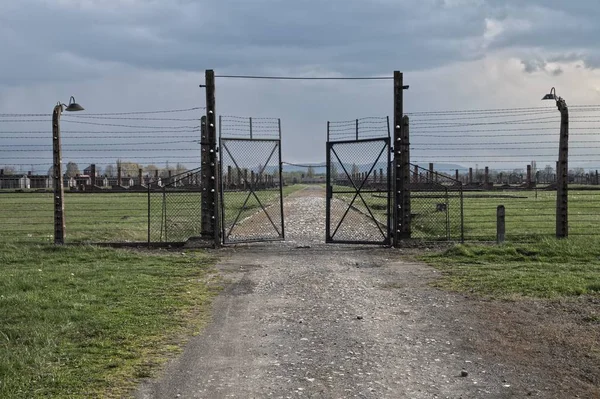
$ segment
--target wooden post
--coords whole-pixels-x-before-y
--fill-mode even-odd
[[[528,188],[531,187],[532,183],[532,168],[530,164],[528,164],[527,167],[526,184]]]
[[[487,189],[489,185],[489,167],[487,166],[486,165],[484,174],[485,184],[485,188]]]
[[[410,172],[409,133],[409,117],[405,115],[402,119],[401,142],[403,148],[400,155],[400,159],[401,163],[400,167],[401,183],[401,191],[400,195],[402,200],[401,205],[401,219],[400,238],[405,239],[411,238],[411,206],[410,179],[411,170]]]
[[[60,126],[60,116],[62,112],[62,105],[59,104],[54,107],[53,114],[53,120],[52,124],[53,130],[53,170],[54,202],[54,245],[60,245],[64,244],[65,238],[65,226],[64,203],[64,190],[61,163],[62,162],[61,155]]]
[[[96,168],[95,164],[91,164],[90,166],[91,182],[91,191],[93,192],[95,188],[96,182]]]
[[[499,205],[497,208],[497,244],[502,244],[505,240],[505,209],[504,205]]]
[[[203,237],[212,238],[215,246],[221,246],[221,234],[219,226],[219,206],[218,175],[217,140],[216,117],[215,94],[215,75],[213,70],[205,70],[206,107],[205,126],[202,136],[202,154],[203,158],[201,167],[202,169],[202,210],[201,214],[202,224],[202,228],[201,233]]]
[[[117,167],[117,185],[120,186],[122,185],[122,168],[120,164],[120,162]]]
[[[394,71],[394,86],[393,99],[394,119],[393,142],[394,153],[393,166],[393,177],[392,186],[394,195],[393,198],[393,226],[392,230],[393,238],[393,246],[397,247],[401,238],[405,238],[406,232],[403,225],[404,213],[403,205],[404,184],[402,161],[401,157],[404,147],[402,130],[403,108],[403,74],[399,71]]]
[[[559,152],[557,172],[556,225],[556,238],[564,238],[568,237],[568,146],[569,120],[568,109],[565,101],[561,97],[557,101],[557,106],[561,114],[561,122],[559,144]]]
[[[433,182],[435,180],[434,175],[434,165],[433,163],[429,163],[429,178],[430,182]]]
[[[471,167],[470,166],[469,171],[468,184],[472,184],[473,182],[473,168]]]

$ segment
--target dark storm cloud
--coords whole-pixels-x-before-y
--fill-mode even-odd
[[[0,24],[4,38],[0,50],[12,56],[0,65],[3,81],[25,79],[37,74],[27,66],[44,67],[47,76],[59,75],[60,65],[52,65],[58,54],[67,54],[75,58],[103,63],[120,63],[143,68],[195,71],[208,67],[251,70],[308,65],[339,65],[344,72],[364,71],[386,71],[399,65],[406,69],[417,69],[437,66],[456,60],[480,56],[467,48],[467,42],[481,36],[485,29],[483,8],[474,6],[447,6],[437,1],[386,2],[380,1],[336,0],[325,2],[318,0],[288,1],[278,0],[239,1],[225,0],[210,2],[174,1],[122,2],[118,7],[116,2],[45,2],[25,0],[16,4],[0,6]],[[63,60],[62,66],[69,67],[68,60]],[[68,7],[74,3],[85,5]]]
[[[415,0],[405,1],[383,0],[243,0],[195,1],[175,0],[22,0],[0,4],[0,53],[4,55],[0,61],[0,84],[18,85],[24,82],[66,80],[102,76],[120,65],[141,69],[197,71],[207,68],[244,72],[318,68],[348,74],[377,74],[395,69],[420,70],[442,66],[457,61],[482,58],[490,49],[532,48],[542,49],[542,55],[522,55],[524,70],[530,72],[541,70],[540,66],[566,54],[576,54],[590,67],[600,66],[600,52],[598,48],[600,6],[596,1],[512,0]],[[486,27],[491,19],[504,28],[486,40]],[[526,29],[512,29],[511,20],[520,20]]]

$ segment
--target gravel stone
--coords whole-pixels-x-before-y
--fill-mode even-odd
[[[586,365],[591,383],[576,378],[584,373],[576,370],[566,378],[564,366],[557,367],[557,347],[550,347],[551,338],[565,322],[556,325],[545,336],[535,315],[546,312],[540,304],[495,303],[435,289],[430,284],[440,277],[430,266],[406,259],[406,252],[383,247],[324,245],[324,190],[318,188],[293,194],[285,203],[287,242],[231,246],[214,252],[223,258],[217,267],[227,285],[213,304],[213,320],[201,334],[191,339],[181,356],[171,362],[157,379],[144,382],[136,393],[137,398],[166,398],[180,395],[184,398],[503,398],[531,396],[543,398],[598,397],[598,384],[593,382],[599,366],[592,361]]]

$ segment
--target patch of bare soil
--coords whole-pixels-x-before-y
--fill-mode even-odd
[[[471,303],[472,311],[468,328],[461,328],[462,332],[474,349],[496,363],[510,365],[516,372],[520,371],[524,380],[530,380],[538,386],[530,392],[545,397],[567,398],[571,397],[594,398],[600,397],[600,323],[597,318],[600,314],[600,297],[583,297],[559,301],[521,300],[512,302],[484,301],[471,298],[464,299],[467,304]]]

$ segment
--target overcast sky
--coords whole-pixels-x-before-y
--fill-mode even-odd
[[[600,3],[596,0],[262,0],[1,0],[0,5],[0,113],[21,112],[50,112],[57,101],[67,102],[71,94],[91,113],[186,108],[204,106],[204,69],[213,69],[219,74],[249,74],[307,76],[388,76],[400,69],[411,89],[405,93],[405,112],[454,109],[532,107],[544,106],[539,99],[553,86],[571,104],[600,104]],[[392,81],[344,81],[312,82],[246,81],[217,79],[217,114],[282,118],[284,159],[290,162],[318,162],[323,160],[326,121],[392,115]]]

